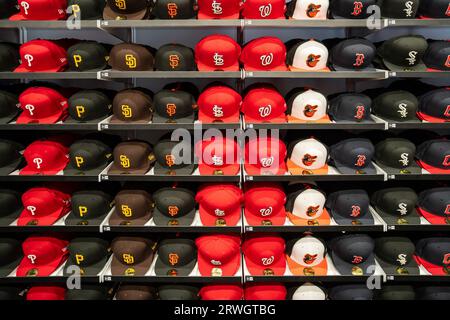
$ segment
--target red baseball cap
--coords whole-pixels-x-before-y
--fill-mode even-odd
[[[199,71],[239,71],[239,58],[241,51],[241,49],[238,43],[230,37],[226,35],[215,34],[203,38],[195,47],[195,60]]]
[[[31,287],[28,291],[26,295],[26,300],[41,300],[45,301],[52,300],[65,300],[65,294],[66,290],[64,287],[54,286],[37,286],[35,287]]]
[[[286,7],[285,0],[246,0],[244,4],[242,13],[245,19],[285,19],[285,15]]]
[[[284,175],[287,170],[285,162],[285,158],[287,153],[286,146],[282,140],[270,137],[259,137],[250,140],[245,146],[245,161],[244,165],[246,173],[249,175]]]
[[[262,284],[254,283],[250,283],[245,287],[244,294],[244,300],[286,300],[287,291],[284,285],[280,283],[272,283]]]
[[[54,41],[45,40],[41,40],[32,40],[20,46],[20,54],[22,63],[13,72],[58,72],[63,70],[68,63],[66,50]]]
[[[252,276],[283,276],[286,270],[285,247],[285,242],[283,238],[275,236],[256,236],[246,240],[243,244],[242,248],[247,269]]]
[[[204,226],[236,226],[241,217],[241,205],[243,201],[243,195],[242,190],[233,184],[211,184],[200,187],[195,199],[199,204],[199,208],[200,220]]]
[[[21,175],[33,175],[37,174],[50,175],[56,175],[57,173],[65,168],[69,161],[69,148],[68,148],[57,142],[53,141],[35,141],[26,148],[23,154],[27,164],[19,173]]]
[[[243,3],[239,0],[198,0],[198,19],[239,19],[241,8]]]
[[[228,123],[239,123],[240,110],[242,99],[239,93],[227,86],[223,85],[218,85],[216,86],[212,86],[203,91],[200,95],[197,102],[198,106],[198,117],[199,121],[207,123],[221,122]]]
[[[246,123],[261,123],[265,122],[276,123],[286,123],[286,117],[285,113],[287,106],[284,98],[277,90],[270,86],[262,85],[258,85],[248,91],[243,100],[242,107],[242,113],[243,111]]]
[[[224,138],[215,139],[214,136],[210,141],[203,140],[198,142],[195,147],[195,153],[199,163],[198,167],[199,169],[200,175],[237,175],[240,171],[240,148],[235,140]]]
[[[21,226],[31,225],[48,226],[52,225],[60,218],[70,211],[70,195],[69,195],[57,190],[45,188],[31,188],[22,195],[23,210],[18,219],[17,225]]]
[[[18,5],[20,9],[20,13],[18,13],[10,17],[9,20],[17,21],[18,20],[61,20],[66,17],[67,1],[65,0],[19,0]]]
[[[247,223],[252,226],[269,225],[275,225],[279,226],[284,225],[286,218],[286,212],[284,206],[286,202],[286,195],[281,185],[276,183],[262,183],[260,184],[253,184],[244,192],[244,205],[245,207],[244,212]]]
[[[448,276],[450,273],[450,237],[433,237],[420,239],[416,244],[415,253],[414,258],[418,264],[422,266],[431,274],[437,276]]]
[[[51,88],[41,87],[31,87],[24,91],[19,97],[20,107],[23,111],[16,120],[17,123],[33,123],[52,124],[64,119],[64,118],[68,113],[68,100],[59,93]]]
[[[220,284],[216,285],[214,284],[212,285],[207,285],[201,288],[199,292],[199,296],[200,296],[202,300],[243,300],[243,289],[240,285],[228,284]]]
[[[202,276],[234,276],[239,269],[241,264],[240,237],[233,235],[204,235],[195,240],[198,251],[198,267],[199,271]]]
[[[67,248],[69,243],[67,241],[52,237],[40,236],[31,236],[24,241],[22,245],[24,256],[17,269],[16,274],[18,277],[33,276],[50,276],[67,259],[69,252]]]
[[[288,71],[285,61],[286,61],[287,50],[285,45],[278,37],[260,37],[262,38],[255,39],[247,43],[243,49],[239,60],[243,63],[245,70],[252,71]]]

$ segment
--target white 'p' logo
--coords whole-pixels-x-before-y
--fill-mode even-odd
[[[24,11],[25,15],[28,15],[29,3],[25,1],[22,1],[20,4],[22,7]]]
[[[25,53],[24,58],[27,62],[28,63],[28,67],[31,67],[32,64],[31,63],[34,59],[34,57],[30,54],[26,54]]]
[[[34,206],[27,206],[27,210],[30,211],[31,215],[33,216],[35,215],[36,207]]]
[[[37,257],[35,256],[37,255],[31,254],[27,256],[27,257],[33,265],[34,263],[35,265],[35,261]]]
[[[29,111],[30,115],[32,116],[34,115],[34,111],[35,109],[34,105],[28,104],[26,106],[25,104],[25,109]]]
[[[34,165],[35,163],[38,170],[39,169],[41,168],[42,161],[43,162],[42,158],[34,158],[33,161]]]

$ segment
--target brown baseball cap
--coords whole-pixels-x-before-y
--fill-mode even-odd
[[[115,209],[109,220],[109,225],[144,225],[151,219],[153,212],[153,201],[150,194],[143,190],[122,190],[115,196]]]
[[[117,237],[112,242],[111,246],[113,253],[113,257],[111,265],[111,271],[113,276],[144,276],[148,271],[153,261],[154,255],[154,251],[156,247],[156,242],[147,238],[137,237]]]
[[[114,149],[113,154],[114,159],[113,163],[108,171],[108,174],[144,174],[148,172],[155,160],[155,157],[149,144],[141,141],[127,141],[118,144]]]
[[[136,44],[126,43],[122,43],[114,46],[111,51],[109,57],[108,63],[113,70],[124,71],[153,71],[154,63],[154,57],[150,49],[145,46]]]
[[[149,14],[150,0],[107,0],[107,3],[104,9],[103,14],[103,20],[139,20],[146,19]]]
[[[121,284],[117,291],[115,296],[116,300],[157,300],[157,290],[155,287],[143,285]]]
[[[112,123],[147,123],[151,120],[153,112],[152,101],[151,97],[142,91],[134,89],[128,89],[118,92],[113,100],[113,115],[110,121]]]

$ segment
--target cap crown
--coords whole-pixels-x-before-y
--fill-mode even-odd
[[[95,119],[99,119],[105,117],[109,114],[112,107],[112,104],[109,98],[103,93],[99,91],[93,90],[83,90],[76,93],[69,98],[68,103],[68,110],[70,117],[79,121],[90,121]]]
[[[199,238],[196,242],[199,252],[210,261],[211,265],[218,266],[224,265],[235,257],[240,254],[240,245],[239,241],[234,237],[226,237],[222,236],[207,236],[203,238]]]
[[[97,238],[76,238],[71,241],[68,247],[69,252],[70,256],[74,257],[75,263],[81,267],[89,266],[98,262],[105,258],[108,254],[108,244],[105,240]]]
[[[244,242],[243,251],[246,258],[257,264],[261,266],[269,267],[275,262],[279,261],[280,259],[284,259],[285,243],[284,239],[277,237],[262,237],[250,239]]]
[[[177,119],[187,117],[194,113],[195,98],[192,94],[186,91],[176,90],[162,90],[155,94],[154,99],[154,104],[155,112],[159,115],[165,118],[170,119]]]
[[[326,249],[322,241],[318,239],[311,236],[306,236],[296,241],[291,250],[290,258],[294,260],[297,263],[305,267],[313,267],[319,265],[325,258]]]
[[[409,238],[401,237],[384,237],[376,240],[375,244],[376,246],[375,250],[378,257],[387,262],[396,265],[403,266],[414,260],[413,259],[413,255],[416,248]]]
[[[285,65],[286,55],[286,48],[283,42],[279,39],[275,37],[262,37],[257,39],[253,40],[246,44],[241,54],[240,59],[244,64],[244,67],[249,67],[253,68],[257,70],[271,70],[276,67],[283,66]]]
[[[317,190],[313,189],[305,189],[291,196],[293,200],[294,199],[291,211],[291,213],[301,218],[306,219],[315,219],[321,216],[323,212],[324,207],[326,200],[325,195],[321,192]]]
[[[150,97],[141,91],[137,90],[128,89],[117,93],[113,100],[113,112],[116,117],[122,121],[136,121],[150,118],[152,111],[152,101]]]
[[[107,194],[101,191],[80,191],[73,194],[71,200],[72,208],[72,212],[79,218],[87,220],[102,216],[106,214],[111,210],[112,206],[112,198]]]
[[[207,186],[198,192],[195,198],[208,213],[215,216],[220,217],[226,216],[234,212],[241,206],[243,199],[243,195],[241,190],[235,186],[231,185],[211,185]]]
[[[96,168],[101,166],[107,164],[111,156],[111,149],[107,146],[101,142],[96,140],[89,140],[87,139],[78,141],[71,145],[69,153],[70,162],[74,168],[82,171]]]
[[[196,205],[193,193],[190,190],[182,188],[164,188],[157,191],[154,195],[155,205],[157,209],[167,217],[176,218],[183,216],[194,210]]]
[[[221,119],[230,117],[234,115],[239,114],[239,110],[242,102],[241,96],[234,90],[226,86],[214,86],[208,88],[201,93],[198,99],[198,107],[201,112],[215,120],[221,121]]]
[[[176,44],[167,44],[159,48],[155,55],[155,66],[156,70],[163,71],[193,71],[196,69],[194,59],[194,53],[192,49],[182,45]]]
[[[312,121],[320,119],[326,115],[327,105],[327,100],[325,96],[319,92],[310,89],[296,94],[288,101],[288,114],[295,118],[308,121]]]
[[[193,261],[197,258],[197,249],[193,240],[187,239],[166,239],[161,242],[158,249],[158,258],[165,264],[174,268],[185,266]]]
[[[16,143],[12,141],[0,139],[0,167],[2,167],[10,164],[21,157],[19,144]]]
[[[372,143],[367,139],[360,139],[357,138],[353,139],[349,139],[342,141],[336,145],[333,146],[331,152],[331,157],[337,161],[342,163],[350,168],[355,168],[355,170],[359,170],[364,168],[370,164],[372,160],[375,151]]]
[[[56,20],[63,19],[66,15],[65,11],[66,9],[65,5],[66,5],[65,1],[59,0],[22,0],[17,2],[20,9],[20,14],[27,20]]]
[[[404,121],[413,120],[417,119],[416,114],[418,106],[418,101],[416,97],[409,92],[401,90],[396,91],[392,91],[383,93],[374,99],[373,104],[373,113],[381,117],[401,122]]]
[[[331,1],[330,8],[333,16],[351,19],[362,19],[366,18],[370,15],[367,11],[369,6],[377,4],[377,0],[362,0],[358,1],[350,0],[335,0]]]
[[[418,198],[417,194],[412,189],[408,188],[390,188],[381,190],[373,194],[371,201],[376,208],[393,216],[406,216],[410,214],[413,210],[417,204]]]
[[[290,156],[290,160],[302,168],[312,170],[321,168],[325,166],[329,158],[328,153],[328,148],[324,144],[313,138],[300,141],[293,146]]]
[[[58,239],[50,237],[29,237],[23,242],[22,247],[23,252],[25,257],[34,265],[45,265],[50,262],[59,258],[67,253],[67,248],[68,242]]]
[[[446,169],[450,169],[450,141],[437,139],[438,140],[433,140],[427,141],[418,146],[417,153],[417,158],[427,164],[437,168]]]
[[[355,38],[351,39],[347,39],[340,42],[331,49],[330,55],[330,59],[333,64],[340,67],[359,70],[370,66],[374,58],[376,53],[376,49],[374,45],[369,41],[363,38]]]
[[[141,190],[123,190],[116,195],[115,200],[116,209],[119,213],[123,219],[130,220],[137,219],[145,216],[148,212],[152,210],[153,204],[151,196],[145,191]]]
[[[156,160],[162,167],[167,168],[171,170],[175,170],[178,168],[186,167],[192,163],[191,159],[189,163],[185,163],[184,156],[184,150],[181,150],[181,159],[178,159],[172,150],[179,144],[185,144],[185,142],[169,141],[161,141],[154,147],[154,151]]]
[[[60,116],[67,110],[68,106],[67,99],[63,97],[60,93],[52,89],[43,87],[31,87],[24,91],[19,97],[20,107],[30,120],[28,121],[32,122],[32,119],[39,120],[54,116]],[[54,123],[59,119],[56,117]]]
[[[441,119],[445,121],[450,121],[450,89],[445,88],[433,90],[428,92],[420,98],[419,108],[419,112],[425,115]]]
[[[386,41],[382,44],[378,51],[382,58],[396,65],[401,66],[406,68],[413,67],[417,65],[421,62],[426,50],[428,46],[427,42],[425,38],[421,36],[400,36]]]
[[[416,148],[414,144],[408,140],[399,138],[389,138],[377,144],[375,152],[375,157],[379,163],[385,165],[397,168],[406,168],[414,163],[415,152]]]
[[[114,255],[122,264],[127,265],[134,265],[139,263],[145,260],[149,256],[153,254],[153,242],[149,239],[138,237],[120,237],[113,240],[112,245],[112,250]]]
[[[280,167],[284,163],[286,156],[287,152],[285,144],[281,140],[273,138],[263,138],[259,137],[259,138],[251,140],[246,144],[245,149],[245,162],[248,164],[253,164],[263,169],[266,168]]]
[[[286,196],[284,192],[281,188],[273,187],[258,187],[247,190],[244,194],[245,198],[245,206],[251,214],[257,214],[261,217],[270,219],[272,215],[281,211],[286,201]]]
[[[52,69],[60,69],[67,64],[67,55],[65,50],[54,42],[46,40],[32,40],[20,46],[20,53],[22,64],[28,71],[35,71],[33,72],[46,71]]]
[[[308,71],[316,71],[325,69],[327,65],[328,59],[328,50],[322,43],[312,40],[302,42],[295,46],[290,49],[287,56],[287,60],[289,65],[296,68]]]
[[[111,51],[110,54],[109,64],[113,69],[121,71],[149,71],[153,70],[154,58],[150,50],[143,46],[135,44],[123,43],[114,46]]]
[[[429,262],[435,265],[449,267],[450,263],[450,238],[446,237],[438,237],[434,238],[427,238],[419,240],[416,245],[416,252],[420,257]]]
[[[198,64],[200,62],[214,70],[220,70],[224,68],[230,67],[237,63],[241,52],[241,48],[231,37],[224,35],[212,35],[204,38],[195,46],[195,59]]]
[[[34,167],[32,168],[37,171],[42,171],[51,170],[59,164],[69,161],[68,156],[69,149],[56,142],[50,141],[36,141],[29,145],[25,150],[23,154],[28,166]]]
[[[40,216],[45,216],[70,205],[70,197],[67,195],[55,190],[44,188],[32,188],[25,192],[22,196],[22,201],[24,209],[33,216],[39,217]]]
[[[354,121],[358,122],[370,119],[371,110],[372,104],[372,100],[367,95],[355,93],[346,93],[338,96],[331,101],[330,100],[330,105],[329,114],[332,116],[333,120]]]
[[[22,256],[21,244],[18,240],[9,238],[0,238],[0,266],[7,265],[10,263],[14,261]]]
[[[369,197],[366,191],[362,190],[345,190],[343,191],[339,191],[332,194],[328,198],[333,200],[331,204],[332,209],[340,215],[347,217],[351,219],[356,219],[369,213]]]
[[[151,150],[150,146],[146,143],[142,142],[122,142],[116,146],[113,153],[114,155],[114,161],[121,169],[126,170],[131,170],[142,167],[145,164],[149,163],[151,155]]]
[[[17,211],[22,208],[21,198],[19,193],[13,190],[1,189],[0,190],[0,217],[3,217],[11,214],[12,213]]]
[[[433,214],[444,217],[450,218],[450,188],[446,187],[436,188],[429,189],[424,191],[419,194],[418,206]]]
[[[374,240],[366,235],[351,235],[349,236],[343,236],[333,239],[330,245],[333,252],[337,255],[343,260],[348,263],[356,265],[360,264],[366,261],[373,252],[374,248]]]
[[[243,100],[242,107],[242,111],[245,116],[255,119],[265,121],[269,121],[280,116],[284,114],[286,110],[286,103],[283,96],[276,90],[277,89],[266,87],[252,89],[247,93]]]

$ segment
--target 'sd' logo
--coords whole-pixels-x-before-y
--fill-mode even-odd
[[[73,55],[73,57],[74,63],[77,68],[79,67],[82,61],[83,60],[81,55]]]
[[[88,208],[85,206],[80,206],[78,207],[79,215],[80,217],[84,217],[88,211]]]
[[[123,10],[127,9],[126,0],[115,0],[115,6],[119,9]]]
[[[169,64],[172,69],[174,69],[178,67],[180,62],[180,57],[177,55],[175,54],[171,54],[173,55],[169,55]]]
[[[123,168],[130,168],[131,165],[130,160],[126,155],[120,155],[119,160],[120,158],[120,163]]]
[[[133,69],[137,67],[137,60],[132,54],[129,54],[125,55],[125,64],[131,69]]]
[[[171,103],[167,104],[166,105],[166,112],[169,117],[171,117],[176,114],[176,112],[177,106],[175,104]]]
[[[84,256],[80,254],[76,254],[75,257],[76,262],[79,266],[83,260],[84,262]]]
[[[166,155],[165,157],[166,165],[170,167],[172,167],[175,163],[175,156],[174,156],[170,154],[171,155]]]
[[[81,118],[82,118],[82,117],[85,112],[85,107],[83,106],[76,106],[75,109],[78,117]]]
[[[121,109],[122,115],[126,118],[130,118],[134,115],[133,114],[131,107],[128,105],[121,105]]]
[[[76,156],[75,159],[76,165],[79,169],[81,166],[84,162],[84,158],[81,156]]]
[[[168,3],[167,5],[168,15],[172,18],[176,17],[178,14],[178,7],[176,3]]]
[[[133,214],[133,212],[132,208],[131,208],[127,205],[121,205],[121,211],[123,215],[123,216],[127,217],[131,217]]]
[[[318,63],[320,61],[321,55],[310,54],[307,58],[306,62],[307,66],[311,67],[311,68],[315,67]]]
[[[359,155],[358,154],[357,159],[355,163],[355,166],[362,167],[365,165],[366,157],[365,155]]]
[[[168,206],[168,214],[173,217],[174,216],[178,215],[179,209],[177,206]]]
[[[168,260],[171,265],[174,266],[177,264],[178,264],[179,260],[179,255],[175,253],[170,253],[168,256]]]
[[[133,264],[134,262],[134,256],[130,254],[124,254],[122,255],[123,261],[127,264]]]
[[[306,11],[307,16],[311,18],[316,17],[317,15],[320,11],[321,5],[311,4],[309,4]]]
[[[355,58],[355,63],[352,65],[358,67],[364,64],[365,59],[365,55],[362,53],[356,53]]]
[[[353,5],[353,12],[350,14],[354,16],[359,16],[362,12],[363,7],[363,3],[360,1],[355,1]]]

